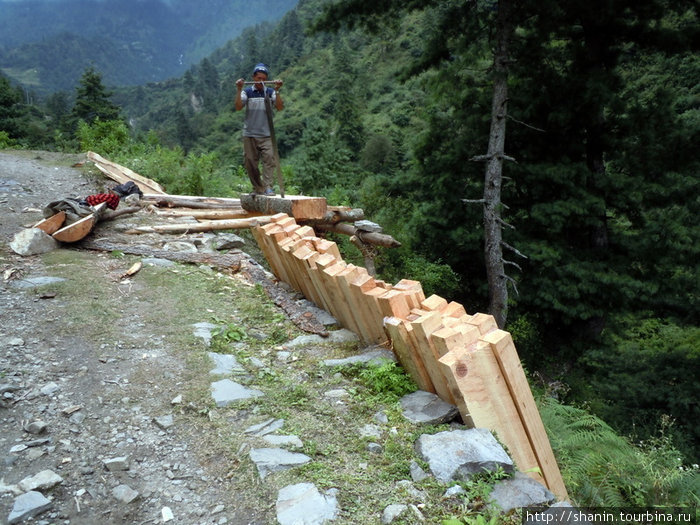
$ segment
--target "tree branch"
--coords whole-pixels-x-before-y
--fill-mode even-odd
[[[528,259],[528,257],[515,248],[504,241],[501,241],[501,245],[506,248],[508,249],[517,255],[523,258]]]

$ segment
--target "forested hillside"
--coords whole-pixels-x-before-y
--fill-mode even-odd
[[[62,90],[73,90],[86,66],[95,66],[110,85],[137,85],[182,75],[186,69],[241,32],[245,27],[264,21],[275,21],[295,5],[292,0],[274,0],[267,2],[265,9],[247,9],[245,3],[238,1],[204,0],[194,3],[188,0],[60,0],[25,0],[16,1],[0,0],[0,70],[36,94],[43,95]]]
[[[697,463],[700,438],[697,373],[700,368],[700,329],[698,325],[699,196],[697,147],[700,128],[700,60],[697,53],[697,15],[691,3],[648,0],[641,2],[519,2],[421,2],[383,11],[382,5],[345,0],[324,16],[322,0],[303,0],[278,23],[253,26],[177,78],[144,86],[117,89],[111,100],[120,107],[133,137],[124,124],[77,127],[78,114],[63,112],[63,127],[54,137],[38,131],[7,137],[25,145],[32,137],[54,147],[91,147],[164,184],[172,192],[232,195],[251,189],[242,171],[241,114],[233,111],[234,79],[249,78],[254,64],[264,60],[284,83],[285,109],[275,118],[287,192],[327,196],[330,203],[360,207],[403,245],[377,255],[380,275],[391,283],[403,277],[419,279],[427,290],[458,301],[472,311],[489,311],[491,290],[484,246],[484,212],[490,198],[484,183],[487,163],[500,162],[498,215],[504,272],[496,277],[507,285],[507,302],[502,312],[535,384],[550,395],[588,408],[635,442],[678,449],[687,464]],[[505,122],[505,152],[488,154],[493,119]],[[492,108],[497,82],[507,87],[507,102]],[[507,43],[505,59],[494,64],[494,50]],[[359,255],[346,245],[348,261]]]

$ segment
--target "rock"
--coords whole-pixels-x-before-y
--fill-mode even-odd
[[[473,429],[446,431],[431,435],[421,435],[414,446],[420,458],[427,462],[433,475],[440,481],[446,483],[453,481],[466,481],[474,474],[500,467],[507,472],[514,472],[514,464],[502,447],[487,429]]]
[[[367,450],[371,453],[376,454],[380,454],[383,452],[383,448],[380,444],[372,442],[367,444]]]
[[[168,242],[164,244],[162,249],[165,251],[178,252],[191,252],[193,253],[198,251],[195,245],[191,243],[182,241],[175,241],[171,242]]]
[[[166,506],[164,506],[161,511],[161,514],[163,522],[164,523],[168,522],[174,519],[174,515],[170,507]]]
[[[336,518],[338,512],[335,491],[328,491],[325,495],[320,493],[315,485],[311,483],[300,483],[282,488],[278,493],[276,504],[277,519],[280,525],[321,525]]]
[[[418,482],[422,481],[428,477],[429,475],[420,467],[416,461],[411,461],[410,466],[410,471],[411,477],[414,482]]]
[[[209,373],[213,375],[226,375],[238,372],[245,372],[245,370],[238,362],[235,356],[228,354],[221,354],[214,352],[207,353],[214,363],[214,367]]]
[[[269,434],[264,436],[263,440],[274,447],[303,448],[303,443],[299,437],[294,435],[273,435]]]
[[[160,428],[164,430],[168,429],[174,425],[174,418],[172,414],[156,417],[153,420],[156,425]]]
[[[127,485],[123,484],[120,484],[112,490],[112,496],[119,501],[127,504],[133,502],[140,494]]]
[[[360,220],[354,222],[354,226],[359,230],[374,233],[381,233],[384,229],[376,223],[372,222],[368,220]]]
[[[383,525],[387,525],[392,523],[401,516],[408,511],[408,506],[403,504],[393,504],[386,507],[382,513],[381,522]]]
[[[27,424],[24,428],[25,431],[31,434],[35,434],[36,435],[46,431],[47,427],[46,423],[40,420],[38,420]]]
[[[15,501],[11,512],[8,517],[8,524],[13,525],[27,519],[38,515],[47,510],[51,507],[51,501],[44,496],[40,492],[34,491],[30,491],[18,497]]]
[[[22,280],[10,281],[12,287],[17,288],[25,289],[38,287],[65,281],[66,279],[57,277],[44,276],[34,277],[23,278]]]
[[[540,483],[521,472],[516,472],[513,478],[500,481],[496,483],[491,493],[492,502],[491,506],[496,506],[504,512],[508,512],[515,508],[547,505],[555,501],[555,496]]]
[[[129,463],[127,457],[123,456],[122,457],[118,457],[106,460],[103,461],[105,467],[110,471],[124,471],[129,469]]]
[[[40,389],[40,392],[44,395],[48,396],[60,390],[60,387],[54,382],[50,382]]]
[[[16,253],[23,256],[35,255],[48,252],[58,248],[59,244],[54,238],[37,228],[29,228],[18,232],[10,243],[10,248]]]
[[[322,364],[329,367],[344,366],[361,363],[375,365],[381,365],[388,361],[397,361],[392,351],[384,349],[376,349],[356,355],[341,359],[332,359],[324,360]]]
[[[318,307],[313,303],[305,299],[300,299],[302,300],[297,301],[297,304],[312,314],[319,322],[325,326],[329,326],[338,325],[337,321],[331,314],[324,310]]]
[[[312,459],[304,454],[292,452],[279,448],[253,448],[249,454],[251,459],[256,465],[260,476],[263,481],[268,474],[292,468],[309,462]]]
[[[51,470],[44,470],[31,477],[25,478],[19,482],[19,487],[26,492],[37,490],[47,490],[63,482],[63,478]]]
[[[334,399],[339,399],[349,397],[350,394],[349,394],[347,390],[341,388],[339,389],[334,389],[327,391],[323,394],[325,398]]]
[[[400,402],[403,412],[404,417],[410,421],[417,424],[436,425],[449,422],[455,419],[459,414],[458,408],[442,400],[436,395],[432,393],[419,390],[403,397]]]
[[[198,337],[204,340],[206,347],[210,345],[212,337],[212,331],[217,328],[217,325],[207,322],[201,322],[193,325],[195,329],[194,332],[195,337]]]
[[[365,424],[360,430],[360,436],[363,437],[377,438],[381,438],[382,433],[382,429],[376,425],[370,424]]]
[[[318,344],[355,342],[359,340],[358,336],[354,333],[346,329],[341,329],[330,332],[328,337],[322,337],[319,335],[308,335],[300,336],[291,341],[287,342],[284,346],[287,347],[306,346]]]
[[[141,260],[144,265],[166,267],[171,267],[177,264],[173,261],[168,259],[151,257],[148,257]]]
[[[263,396],[263,392],[255,389],[251,389],[244,386],[229,379],[225,379],[212,383],[212,395],[217,407],[225,407],[237,401]]]
[[[221,251],[226,250],[240,249],[245,246],[245,240],[242,238],[232,233],[217,233],[213,240],[212,245],[213,249]]]
[[[247,428],[244,432],[246,434],[261,437],[276,431],[282,428],[284,424],[284,419],[277,419],[271,418],[261,423]]]

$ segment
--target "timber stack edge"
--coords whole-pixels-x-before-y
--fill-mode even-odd
[[[272,215],[269,223],[252,228],[253,234],[273,273],[318,306],[332,314],[340,325],[356,333],[364,344],[390,344],[400,364],[422,390],[437,394],[443,400],[457,406],[465,425],[492,430],[508,449],[518,469],[547,487],[560,500],[568,499],[567,491],[510,333],[498,329],[494,317],[482,313],[468,314],[462,305],[435,295],[426,298],[419,281],[404,279],[393,285],[371,277],[365,268],[344,262],[335,242],[317,237],[312,227],[299,225],[294,218],[284,213]]]

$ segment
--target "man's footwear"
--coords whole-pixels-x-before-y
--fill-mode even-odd
[[[272,196],[276,195],[275,191],[272,189],[269,188],[265,190],[264,195],[268,196]]]

